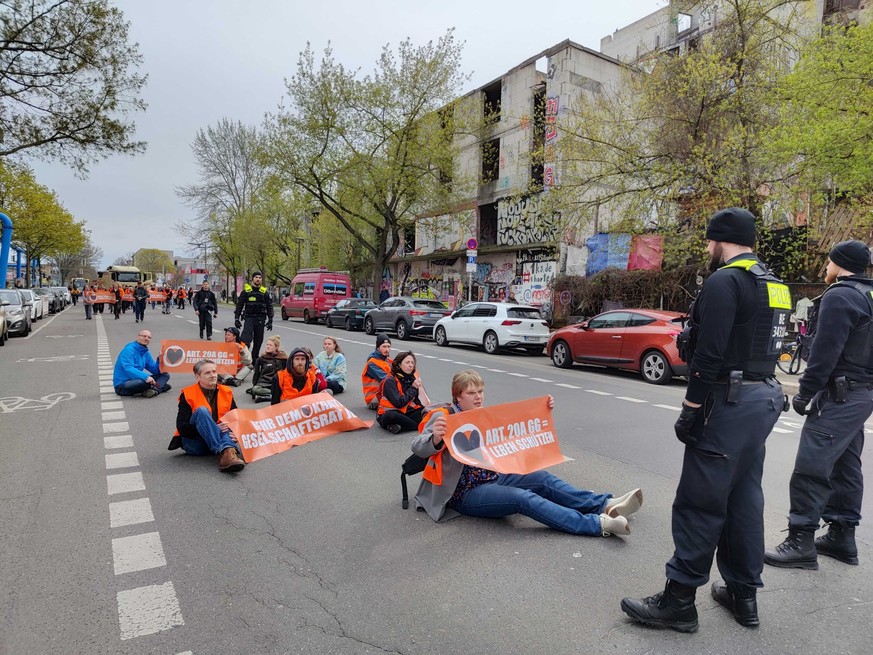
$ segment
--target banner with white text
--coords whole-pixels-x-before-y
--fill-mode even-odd
[[[184,373],[193,374],[193,364],[202,359],[209,359],[215,362],[219,373],[233,375],[237,374],[239,359],[239,349],[235,343],[217,342],[205,342],[197,340],[177,340],[169,339],[161,341],[161,371],[171,373]]]

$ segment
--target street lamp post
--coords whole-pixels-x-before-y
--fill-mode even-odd
[[[297,244],[297,270],[299,271],[301,267],[301,243],[306,240],[302,237],[293,237]]]

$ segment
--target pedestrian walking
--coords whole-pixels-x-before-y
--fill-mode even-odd
[[[711,268],[723,264],[709,277],[690,311],[689,383],[675,431],[685,448],[682,472],[673,504],[672,528],[675,553],[666,566],[667,581],[664,591],[643,599],[623,598],[620,608],[636,622],[692,633],[699,629],[695,598],[697,588],[707,583],[714,554],[724,583],[717,581],[712,585],[712,595],[742,626],[755,627],[759,624],[756,600],[763,567],[763,493],[761,485],[766,440],[784,407],[784,395],[774,373],[791,310],[790,290],[753,254],[756,238],[755,217],[746,209],[732,208],[717,212],[707,225],[706,236]]]
[[[138,281],[133,293],[134,301],[134,310],[135,318],[137,323],[143,321],[148,295],[148,291],[144,286],[142,282]]]
[[[123,291],[118,285],[114,285],[112,290],[115,298],[115,302],[113,308],[114,315],[115,321],[119,319],[121,314],[123,299]]]
[[[245,284],[236,305],[235,312],[235,326],[242,329],[241,336],[242,341],[251,345],[252,358],[258,359],[265,329],[271,332],[274,312],[272,303],[266,286],[262,286],[263,276],[259,271],[252,274],[251,284]]]
[[[85,311],[86,320],[92,320],[93,312],[93,303],[94,305],[92,294],[93,293],[90,287],[86,285],[83,291],[82,296],[82,300]]]
[[[855,530],[861,519],[863,480],[861,457],[864,444],[865,423],[873,412],[873,281],[865,275],[871,260],[871,249],[862,242],[853,240],[837,243],[830,251],[825,280],[830,286],[814,303],[813,341],[806,368],[799,382],[799,391],[791,400],[796,413],[806,416],[789,485],[790,505],[788,536],[784,542],[765,552],[764,561],[770,566],[818,570],[817,554],[822,554],[852,565],[858,564]],[[827,533],[815,540],[815,532],[822,518],[828,526]]]
[[[205,331],[207,341],[212,339],[212,320],[218,316],[218,309],[216,296],[209,288],[209,284],[207,280],[203,280],[200,291],[199,289],[192,297],[192,305],[195,313],[199,319],[199,334],[200,340],[204,338]]]

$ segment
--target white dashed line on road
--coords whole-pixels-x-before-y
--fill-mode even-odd
[[[630,397],[616,396],[616,399],[618,399],[634,403],[647,403],[648,401],[640,399]]]
[[[664,409],[676,411],[680,411],[681,413],[682,408],[680,407],[673,406],[661,404],[653,404],[653,407],[656,407]]]
[[[581,387],[565,383],[556,383],[555,386],[572,389],[581,389]]]
[[[154,585],[118,592],[117,598],[121,639],[126,640],[167,630],[184,624],[177,596],[172,581],[159,585]]]
[[[536,377],[531,377],[530,380],[535,381],[546,383],[551,383],[554,381],[550,380]]]
[[[490,372],[499,373],[506,373],[506,371],[505,370],[490,368],[486,369]]]
[[[107,475],[107,487],[109,495],[146,490],[141,471],[129,473]]]
[[[585,389],[585,392],[604,396],[612,396],[613,394],[606,392],[605,392],[598,390],[589,389]]]
[[[110,433],[121,432],[126,432],[130,430],[128,422],[114,422],[112,423],[103,423],[103,430],[104,434]]]
[[[124,452],[126,453],[108,454],[105,455],[105,464],[107,469],[129,468],[139,467],[138,457],[136,452]]]
[[[527,378],[528,376],[524,374],[509,372],[508,371],[507,375],[515,377]]]
[[[112,544],[114,571],[116,575],[166,566],[166,561],[158,531],[113,539]]]
[[[148,498],[141,498],[132,500],[113,502],[109,504],[110,514],[110,527],[114,528],[154,521],[154,516],[151,507],[150,502]]]
[[[120,435],[118,436],[112,436],[104,437],[104,449],[112,449],[133,447],[132,435]]]

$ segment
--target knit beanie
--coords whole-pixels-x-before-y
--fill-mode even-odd
[[[867,268],[871,263],[871,252],[869,247],[861,241],[855,240],[848,240],[837,243],[832,249],[829,254],[829,259],[842,268],[857,274],[864,274]]]
[[[754,215],[746,209],[738,208],[729,208],[717,212],[711,219],[708,225],[705,236],[709,240],[723,242],[754,248],[756,241],[756,228]]]
[[[379,333],[376,338],[376,349],[378,349],[382,344],[386,343],[392,344],[390,339],[387,335]]]

